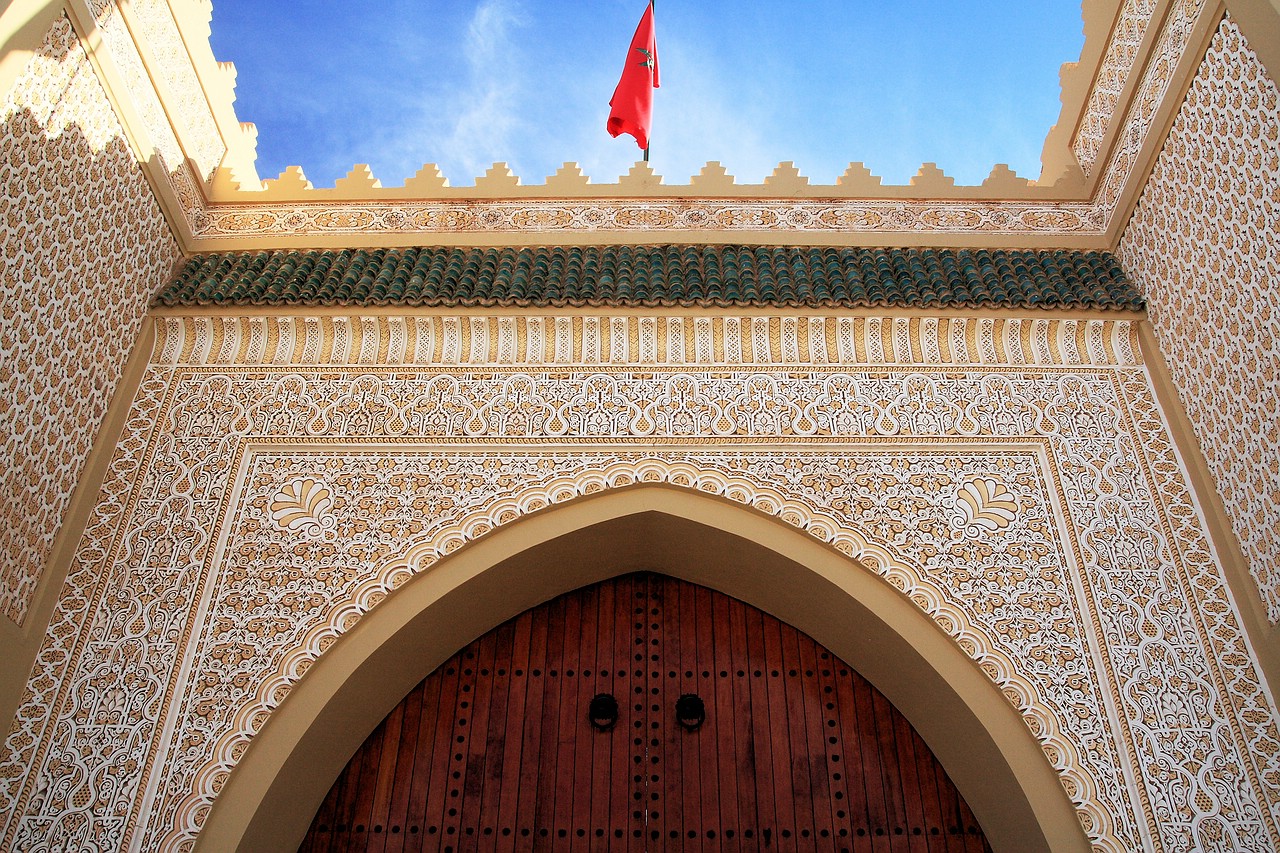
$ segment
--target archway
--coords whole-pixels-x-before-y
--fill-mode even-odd
[[[637,572],[572,591],[522,613],[463,648],[414,688],[358,749],[322,803],[299,853],[439,850],[450,853],[478,846],[507,850],[543,847],[629,851],[767,847],[967,853],[990,853],[976,820],[939,763],[910,725],[873,686],[811,638],[738,599],[668,576]]]
[[[411,581],[369,613],[317,661],[255,738],[212,808],[199,839],[199,850],[296,848],[332,782],[362,741],[418,681],[472,640],[519,613],[567,591],[632,571],[653,570],[715,589],[752,604],[808,634],[862,674],[904,714],[941,761],[983,826],[995,850],[1088,850],[1087,839],[1058,778],[1025,723],[995,686],[937,625],[893,587],[819,541],[760,513],[696,492],[665,487],[636,487],[608,492],[541,512],[493,531]]]

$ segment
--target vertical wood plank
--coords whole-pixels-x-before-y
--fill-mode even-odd
[[[468,833],[473,829],[480,849],[496,850],[503,823],[499,803],[502,792],[502,759],[507,746],[507,693],[511,686],[511,662],[513,638],[517,626],[508,621],[492,632],[493,646],[481,657],[480,684],[476,684],[476,695],[471,717],[472,723],[471,738],[478,744],[483,744],[474,766],[468,764],[462,807],[466,809]]]
[[[421,718],[424,689],[427,684],[424,680],[409,694],[403,704],[404,709],[400,741],[397,748],[399,754],[391,787],[391,799],[388,809],[388,833],[384,849],[385,853],[404,853],[408,831],[409,796],[417,753],[417,743]]]
[[[749,663],[747,629],[747,606],[740,601],[732,598],[729,603],[729,615],[732,657],[730,677],[733,683],[734,728],[738,759],[740,804],[739,811],[741,823],[738,829],[738,842],[748,849],[758,844],[757,833],[762,825],[771,820],[772,811],[765,813],[762,807],[762,792],[768,790],[768,797],[772,798],[772,787],[760,766],[762,762],[768,764],[768,755],[757,755],[755,735],[754,707],[752,703],[752,670]]]
[[[911,726],[904,717],[890,706],[892,723],[894,727],[895,747],[899,755],[899,764],[904,803],[904,829],[908,842],[907,849],[912,853],[928,853],[928,840],[923,830],[924,820],[924,798],[916,760],[916,745]]]
[[[532,632],[533,614],[528,610],[513,621],[510,658],[507,662],[507,704],[505,718],[506,736],[500,757],[500,782],[496,787],[498,791],[497,811],[499,828],[494,848],[505,853],[515,850],[519,836],[519,817],[518,806],[520,775],[524,743],[523,730],[529,682],[528,670]]]
[[[702,832],[700,848],[707,851],[720,850],[723,845],[723,831],[720,821],[720,807],[722,791],[722,778],[717,771],[717,756],[721,718],[731,712],[716,702],[716,690],[720,682],[714,654],[715,644],[715,628],[712,591],[704,587],[685,584],[691,604],[691,617],[695,626],[696,667],[699,671],[700,685],[699,693],[707,708],[707,720],[697,737],[697,770],[700,779]]]
[[[442,677],[438,668],[436,673],[424,680],[416,691],[421,695],[421,708],[413,757],[412,770],[407,797],[407,810],[405,820],[404,850],[408,853],[416,853],[424,848],[427,802],[427,787],[430,771],[431,758],[435,743],[436,722]]]
[[[464,775],[471,757],[471,743],[470,710],[478,678],[477,645],[473,643],[464,650],[458,665],[457,689],[447,723],[449,727],[449,753],[445,772],[441,774],[441,796],[444,812],[440,820],[440,838],[446,849],[458,850],[463,827],[463,815],[461,807]]]
[[[535,843],[554,844],[557,769],[559,762],[559,744],[558,721],[560,717],[560,687],[558,674],[563,659],[564,643],[564,618],[566,603],[564,597],[551,601],[547,632],[547,645],[545,666],[540,673],[543,685],[541,740],[542,767],[531,768],[531,783],[535,793]]]
[[[373,794],[369,820],[369,840],[366,849],[371,853],[385,853],[387,838],[390,834],[389,813],[396,768],[400,754],[401,730],[407,703],[401,702],[390,713],[382,724],[383,732],[381,755],[372,780]]]
[[[616,598],[616,627],[613,641],[614,655],[614,694],[620,706],[619,728],[623,729],[625,751],[619,754],[623,767],[615,778],[629,781],[619,784],[611,799],[611,812],[617,821],[613,841],[617,842],[617,832],[622,831],[624,848],[632,853],[644,850],[646,829],[642,803],[633,798],[635,793],[646,796],[649,788],[643,784],[647,752],[645,745],[647,739],[643,673],[635,659],[637,653],[633,640],[647,636],[644,626],[645,603],[640,597],[647,581],[643,574],[628,577]]]
[[[713,594],[710,598],[712,629],[712,665],[715,671],[715,688],[712,696],[716,713],[714,722],[716,734],[714,762],[709,767],[719,781],[719,835],[724,849],[735,849],[740,842],[740,831],[745,822],[743,814],[745,792],[741,792],[743,773],[741,762],[743,753],[737,740],[738,708],[734,698],[734,689],[737,679],[732,644],[732,629],[730,615],[731,600],[728,596]]]
[[[824,650],[819,650],[816,673],[824,685],[824,694],[836,696],[836,707],[823,722],[829,727],[834,720],[839,740],[828,750],[834,788],[844,784],[854,850],[865,853],[876,849],[876,825],[882,825],[883,799],[880,789],[878,765],[873,756],[864,756],[863,733],[869,724],[873,733],[874,728],[859,703],[859,696],[862,692],[860,679],[839,679],[831,665],[831,655]],[[837,819],[842,811],[837,801],[836,808]],[[832,693],[826,694],[826,687],[832,688]]]
[[[575,597],[579,602],[578,625],[574,635],[575,642],[573,659],[567,662],[566,682],[571,690],[570,730],[573,742],[573,756],[569,781],[573,794],[569,824],[569,844],[567,848],[571,851],[589,851],[592,836],[591,807],[596,779],[593,762],[595,750],[595,731],[586,718],[587,710],[592,695],[591,688],[595,655],[599,586],[594,586],[580,591]],[[607,775],[602,780],[607,784]]]
[[[660,576],[649,576],[649,605],[646,620],[649,633],[645,664],[648,681],[646,700],[646,727],[650,751],[645,772],[651,786],[644,799],[648,819],[647,850],[661,846],[676,848],[683,827],[686,804],[682,793],[681,740],[672,716],[674,704],[682,688],[679,627],[679,603],[666,579]]]
[[[771,721],[766,671],[763,667],[764,653],[763,614],[756,609],[744,607],[746,654],[740,665],[745,669],[750,692],[751,724],[751,748],[755,758],[755,769],[757,781],[757,811],[759,823],[754,830],[755,837],[766,846],[772,845],[779,829],[780,786],[774,775],[774,759],[770,729]]]
[[[789,727],[789,742],[792,753],[792,785],[795,795],[797,845],[808,846],[817,844],[823,829],[827,829],[829,838],[829,811],[823,807],[832,799],[821,753],[815,755],[812,744],[821,745],[823,738],[821,723],[814,717],[821,712],[814,705],[816,682],[805,677],[801,647],[812,642],[787,625],[779,623],[781,638],[781,655],[777,664],[784,689]]]
[[[380,759],[386,727],[385,721],[378,727],[362,749],[363,754],[357,783],[352,786],[353,794],[350,800],[351,808],[349,812],[348,825],[351,829],[348,835],[346,850],[350,852],[367,849],[371,829],[370,822],[377,769]]]
[[[463,652],[445,663],[437,707],[437,716],[434,721],[433,748],[427,769],[427,811],[426,824],[423,828],[425,849],[437,849],[445,835],[448,818],[448,786],[450,771],[459,768],[462,753],[455,744],[454,720],[456,715],[459,691],[462,686]]]
[[[552,836],[557,849],[569,849],[574,832],[575,802],[580,793],[574,787],[575,756],[578,737],[581,733],[577,726],[575,678],[567,676],[568,672],[577,670],[580,637],[582,600],[578,593],[566,595],[562,630],[563,648],[555,678],[560,687],[559,721],[556,732],[557,760],[554,779],[555,795]]]
[[[667,621],[675,623],[673,633],[678,643],[678,662],[675,666],[679,688],[675,695],[668,695],[662,705],[662,724],[672,731],[679,749],[679,765],[673,769],[678,773],[678,787],[683,813],[681,823],[675,827],[680,843],[692,849],[700,849],[699,840],[705,827],[702,805],[703,780],[699,760],[700,742],[706,735],[705,726],[694,731],[687,731],[675,720],[675,703],[681,695],[688,694],[707,699],[702,688],[701,670],[698,663],[697,616],[693,606],[693,586],[666,578],[668,610]],[[712,706],[708,711],[708,717],[714,716],[716,709]]]
[[[546,715],[547,697],[545,672],[550,651],[550,605],[544,605],[530,626],[530,654],[527,670],[527,689],[526,709],[522,726],[522,758],[518,775],[519,779],[517,809],[517,849],[525,849],[538,837],[542,794],[540,790],[539,779],[544,762],[543,745],[548,735],[544,730],[549,727]]]
[[[904,831],[905,819],[905,804],[899,753],[897,749],[892,707],[879,691],[872,690],[871,693],[876,722],[878,753],[881,762],[882,786],[885,793],[887,824],[885,828],[886,834],[890,839],[890,849],[896,851],[904,850],[907,844]]]
[[[752,663],[760,672],[769,712],[768,734],[770,741],[769,749],[773,759],[773,775],[776,803],[777,825],[774,829],[774,843],[792,844],[797,831],[796,806],[800,794],[793,788],[793,782],[788,705],[781,667],[781,645],[780,624],[777,619],[767,618],[762,611],[756,611],[759,615],[759,628],[762,639],[761,654]]]
[[[627,697],[613,693],[613,638],[617,631],[614,627],[617,611],[618,583],[608,583],[596,588],[594,613],[595,633],[588,660],[582,661],[582,665],[590,667],[590,675],[584,679],[586,697],[579,710],[579,716],[585,716],[596,693],[611,693],[618,701],[618,720],[609,731],[596,731],[594,726],[586,727],[591,743],[591,761],[588,769],[591,783],[591,805],[588,819],[590,850],[606,849],[613,841],[609,837],[613,828],[609,815],[612,806],[614,789],[625,788],[627,776],[630,772],[627,767],[617,768],[614,758],[626,755],[629,734],[626,730],[626,716],[622,709]]]

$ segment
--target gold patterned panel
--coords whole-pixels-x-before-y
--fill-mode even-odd
[[[1276,84],[1266,73],[1234,22],[1228,17],[1220,25],[1178,115],[1118,250],[1123,267],[1147,299],[1149,313],[1171,371],[1272,622],[1280,622],[1280,443],[1280,189],[1280,110]]]
[[[131,17],[130,23],[137,26],[152,66],[161,69],[159,77],[165,87],[164,106],[169,117],[179,125],[180,137],[201,178],[207,180],[221,162],[226,151],[204,90],[174,19],[174,12],[166,0],[130,0],[125,8]]]
[[[0,615],[22,623],[62,518],[153,291],[170,275],[179,252],[141,171],[124,140],[123,131],[67,18],[59,17],[0,107],[4,130],[0,137],[0,238],[4,274],[4,294],[0,312],[0,439],[4,463],[0,468]]]

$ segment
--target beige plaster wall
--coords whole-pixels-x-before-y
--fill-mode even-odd
[[[1118,250],[1123,267],[1147,298],[1151,320],[1184,404],[1272,623],[1280,621],[1280,451],[1280,231],[1280,112],[1276,82],[1269,77],[1232,18],[1222,20],[1177,116]]]
[[[1023,724],[1067,795],[1085,836],[1097,850],[1268,850],[1280,845],[1280,740],[1276,718],[1139,349],[1136,322],[1103,318],[860,316],[478,312],[467,314],[166,317],[0,763],[0,847],[165,851],[194,842],[241,760],[265,739],[271,719],[326,655],[393,601],[449,599],[462,559],[502,530],[553,508],[643,484],[694,492],[802,535],[831,559],[787,558],[843,594],[870,583],[919,615],[937,641],[955,646]],[[509,606],[469,608],[464,628],[449,607],[424,614],[480,634],[533,592],[570,585],[576,576],[532,560]],[[720,588],[749,590],[732,563],[699,578]],[[819,618],[805,628],[826,640],[840,632]],[[979,723],[990,725],[990,713],[968,706]],[[327,718],[353,719],[341,706]]]
[[[16,631],[26,619],[66,511],[130,351],[141,328],[149,296],[169,275],[180,253],[110,103],[68,19],[59,15],[0,105],[0,260],[3,264],[3,297],[0,307],[0,439],[0,611],[6,640],[18,643]]]

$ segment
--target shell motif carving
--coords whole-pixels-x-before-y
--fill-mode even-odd
[[[991,477],[977,477],[965,483],[957,495],[956,504],[960,526],[967,530],[975,528],[982,531],[994,532],[1008,527],[1017,515],[1019,503],[1004,483]]]
[[[275,495],[269,507],[272,520],[283,530],[311,535],[319,535],[334,528],[337,521],[328,513],[333,505],[332,493],[326,485],[312,478],[298,478],[291,482]]]

